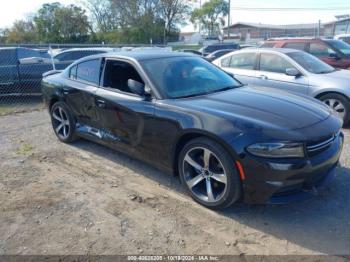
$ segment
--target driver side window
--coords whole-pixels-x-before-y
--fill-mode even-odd
[[[103,87],[114,89],[122,92],[129,93],[133,93],[128,86],[128,80],[131,79],[139,82],[144,84],[144,82],[136,70],[132,65],[128,63],[123,61],[113,60],[107,60],[105,64],[104,76],[103,81]]]

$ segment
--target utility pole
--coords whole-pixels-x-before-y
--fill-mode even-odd
[[[199,19],[199,33],[201,36],[201,23]],[[202,6],[202,0],[200,0],[199,4],[200,2],[199,8],[203,7]]]
[[[318,26],[317,37],[320,38],[321,30],[321,20],[318,21]]]
[[[229,0],[229,6],[228,19],[227,34],[229,40],[230,37],[230,30],[231,16],[231,0]]]

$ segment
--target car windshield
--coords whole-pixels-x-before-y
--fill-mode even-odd
[[[142,64],[145,70],[158,90],[162,93],[165,98],[181,98],[202,95],[222,91],[233,88],[240,87],[242,84],[217,67],[201,58],[197,57],[172,57],[170,58],[155,59],[143,61]]]
[[[332,72],[336,70],[334,68],[315,57],[307,53],[303,52],[291,52],[286,54],[295,61],[306,70],[309,72],[316,74],[324,74]]]
[[[345,41],[337,40],[327,40],[326,42],[331,46],[344,55],[348,57],[350,57],[350,45],[344,42]]]

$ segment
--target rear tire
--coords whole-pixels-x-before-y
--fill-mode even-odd
[[[240,199],[242,192],[242,187],[240,178],[233,159],[226,149],[216,142],[210,139],[202,137],[192,140],[186,144],[180,153],[179,157],[178,168],[181,180],[186,187],[193,199],[199,203],[211,209],[220,209],[228,207]]]
[[[350,119],[350,103],[349,99],[344,96],[340,94],[332,93],[321,96],[319,99],[326,104],[336,111],[343,120],[345,126],[349,123]]]
[[[59,101],[54,104],[51,109],[50,114],[51,118],[52,126],[57,137],[61,142],[67,143],[71,143],[77,140],[77,137],[75,131],[76,122],[69,109],[67,105],[63,102]]]

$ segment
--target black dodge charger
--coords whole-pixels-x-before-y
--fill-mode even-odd
[[[282,203],[310,197],[326,186],[335,175],[335,170],[342,150],[343,138],[341,131],[342,121],[330,108],[314,99],[271,90],[244,86],[234,78],[200,57],[189,54],[166,52],[152,52],[148,51],[105,54],[87,57],[79,60],[62,72],[53,71],[46,74],[42,86],[44,98],[48,106],[54,131],[60,141],[69,143],[81,137],[100,143],[148,162],[164,170],[178,174],[193,198],[201,204],[211,208],[224,208],[238,201],[249,203]]]

